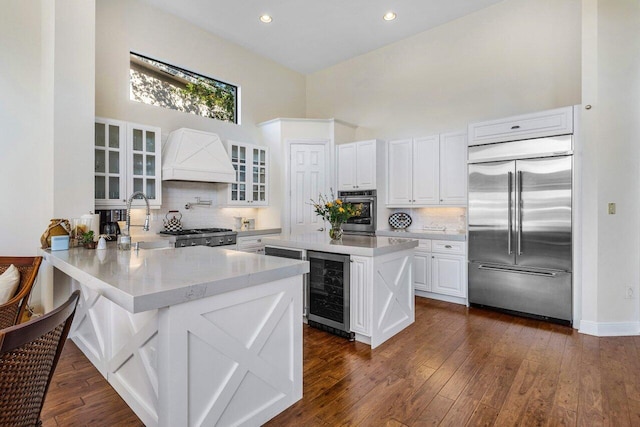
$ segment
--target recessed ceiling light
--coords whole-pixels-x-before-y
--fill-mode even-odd
[[[264,23],[270,23],[272,22],[272,18],[271,16],[267,14],[264,14],[259,17],[260,21]]]
[[[391,21],[395,19],[396,19],[397,16],[395,12],[390,11],[383,15],[383,19],[386,21]]]

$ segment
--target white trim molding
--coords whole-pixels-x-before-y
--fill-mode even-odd
[[[640,322],[598,322],[583,320],[580,323],[579,332],[585,334],[601,337],[610,336],[631,336],[640,335]]]

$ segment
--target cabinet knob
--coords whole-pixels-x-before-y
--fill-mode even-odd
[[[440,202],[443,202],[443,199],[440,199]]]

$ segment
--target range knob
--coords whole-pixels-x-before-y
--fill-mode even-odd
[[[205,240],[205,245],[209,246],[211,245],[211,241],[209,240]]]
[[[223,245],[224,243],[224,238],[219,238],[218,241],[219,245]]]
[[[191,242],[191,246],[195,246],[198,244],[195,242]]]
[[[186,246],[184,242],[183,241],[180,245],[180,247],[185,247]]]

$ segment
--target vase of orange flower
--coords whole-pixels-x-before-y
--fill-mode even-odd
[[[316,214],[331,224],[331,228],[329,230],[329,235],[332,240],[340,240],[343,234],[342,225],[345,222],[350,218],[361,214],[362,205],[354,205],[349,203],[345,203],[340,199],[335,197],[333,191],[331,191],[331,198],[321,194],[319,196],[318,201],[310,200],[313,206]]]

